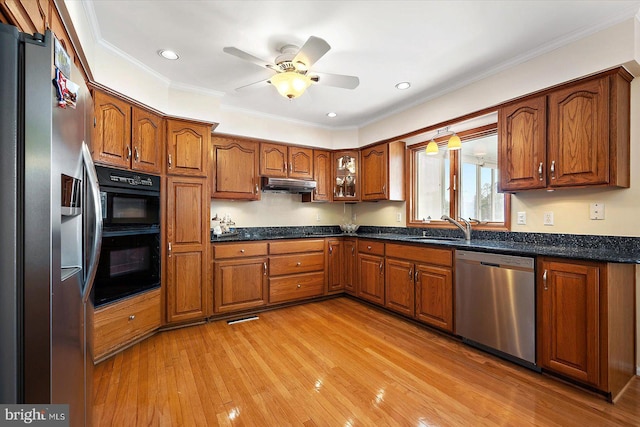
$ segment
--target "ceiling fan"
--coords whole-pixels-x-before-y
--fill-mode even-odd
[[[311,35],[301,48],[294,45],[285,45],[280,50],[280,55],[276,57],[274,63],[261,59],[234,47],[223,47],[224,52],[273,71],[277,73],[270,78],[237,88],[235,90],[241,90],[265,84],[272,84],[281,95],[290,99],[299,97],[312,84],[318,84],[348,89],[355,89],[359,84],[359,78],[354,76],[316,72],[309,69],[330,50],[330,46],[325,40]]]

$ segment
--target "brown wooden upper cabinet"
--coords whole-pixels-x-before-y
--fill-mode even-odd
[[[44,33],[48,23],[49,5],[49,0],[4,0],[0,2],[0,11],[14,24],[23,32],[31,34],[38,33]]]
[[[302,202],[330,202],[332,199],[331,168],[331,153],[326,150],[319,150],[313,149],[313,180],[316,181],[316,187],[311,193],[302,193]]]
[[[405,141],[395,141],[390,143],[385,143],[366,148],[361,151],[361,157],[362,165],[361,169],[362,189],[362,201],[368,201],[386,200],[399,201],[405,201],[405,175],[404,171],[405,153]]]
[[[264,142],[260,144],[260,176],[304,179],[309,180],[313,180],[313,149]]]
[[[532,189],[593,186],[607,186],[630,187],[630,160],[629,156],[630,138],[630,83],[632,76],[621,67],[550,91],[544,94],[502,107],[499,112],[499,149],[500,191],[512,192]]]
[[[206,177],[208,170],[208,159],[212,125],[203,123],[172,118],[167,120],[167,173],[173,175]]]
[[[260,200],[259,177],[259,143],[252,141],[228,137],[214,136],[211,150],[212,168],[210,175],[211,179],[211,197],[225,199],[250,200]]]
[[[160,148],[163,142],[163,136],[162,117],[134,106],[123,100],[95,89],[94,94],[94,130],[92,143],[93,157],[96,162],[113,166],[157,174],[161,173]]]
[[[360,173],[360,155],[359,151],[353,150],[332,152],[332,179],[331,186],[333,190],[333,201],[343,201],[356,202],[361,200],[360,191],[361,184]]]

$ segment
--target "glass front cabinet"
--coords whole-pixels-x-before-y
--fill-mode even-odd
[[[359,174],[360,160],[358,151],[351,150],[347,151],[333,152],[333,201],[360,201],[360,179]]]

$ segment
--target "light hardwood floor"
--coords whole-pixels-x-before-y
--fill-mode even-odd
[[[640,426],[640,378],[635,377],[629,388],[616,404],[609,404],[602,398],[512,364],[348,298],[330,300],[261,313],[258,320],[232,325],[222,321],[161,333],[97,365],[94,374],[94,426],[213,426],[217,425],[268,426],[302,425],[307,426],[490,426]]]

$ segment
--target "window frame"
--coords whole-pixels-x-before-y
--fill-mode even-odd
[[[407,227],[426,228],[455,228],[449,222],[438,219],[433,219],[428,222],[416,218],[416,173],[417,169],[416,160],[416,153],[424,149],[431,139],[408,146],[406,152],[406,157],[407,170],[406,174],[407,184],[407,198],[406,209]],[[455,212],[455,218],[459,216],[460,202],[459,197],[461,160],[460,159],[460,150],[450,151],[449,182],[454,183],[449,187],[450,212]],[[474,230],[511,231],[511,194],[503,192],[504,196],[504,223],[471,223]],[[498,134],[498,123],[484,125],[455,133],[460,137],[464,148],[464,142],[493,134]],[[450,135],[433,138],[440,149],[446,149],[446,145]]]

